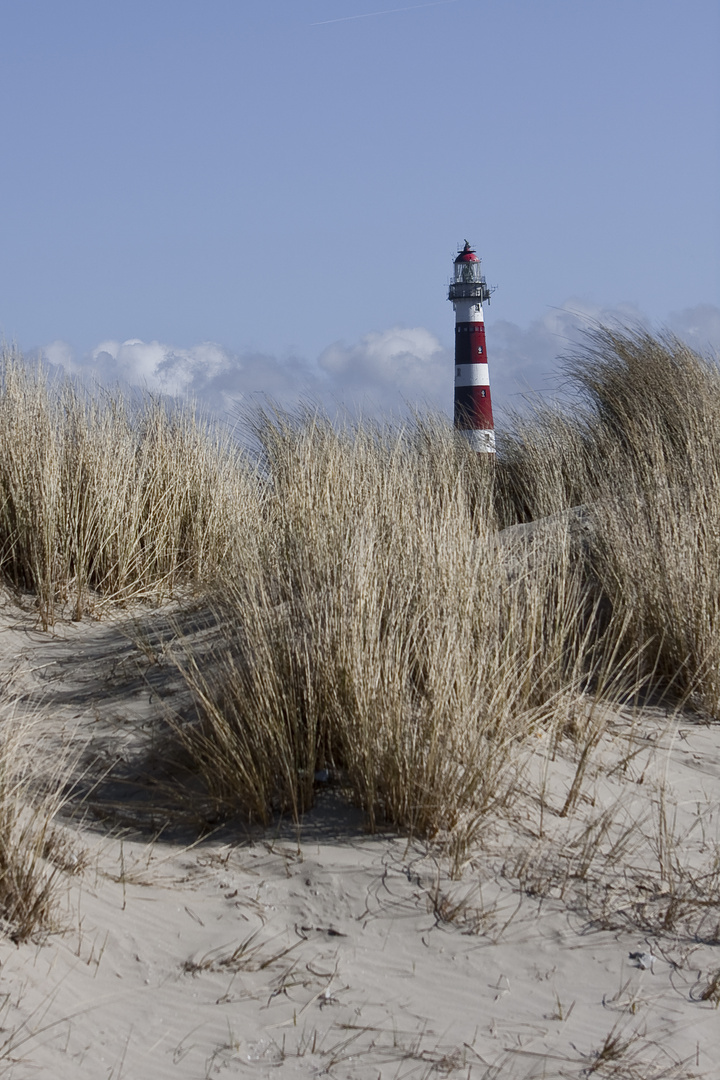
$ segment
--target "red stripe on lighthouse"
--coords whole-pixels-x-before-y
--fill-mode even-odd
[[[474,386],[455,387],[454,418],[454,426],[461,430],[492,430],[494,427],[492,411],[490,390],[489,386]]]
[[[486,346],[484,322],[472,322],[470,323],[457,323],[455,341],[455,364],[464,364],[486,360]]]

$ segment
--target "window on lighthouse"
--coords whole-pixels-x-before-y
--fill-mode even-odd
[[[456,262],[454,265],[454,280],[458,283],[479,283],[481,278],[480,269],[480,262],[479,261]]]

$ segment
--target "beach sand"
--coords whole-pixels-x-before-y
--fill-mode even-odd
[[[436,846],[388,832],[370,835],[335,783],[319,784],[316,804],[298,827],[288,820],[264,830],[207,819],[202,839],[190,821],[168,828],[173,780],[161,753],[162,716],[187,708],[186,690],[172,659],[177,608],[145,609],[38,630],[33,615],[7,601],[0,612],[0,671],[21,712],[39,711],[42,748],[49,761],[68,755],[77,782],[58,826],[73,844],[59,889],[54,931],[22,944],[0,939],[0,1075],[77,1080],[198,1080],[205,1077],[467,1078],[614,1077],[632,1078],[718,1076],[720,1053],[720,896],[717,889],[720,728],[653,706],[614,712],[588,767],[575,811],[560,815],[579,762],[570,738],[553,754],[541,735],[519,756],[517,796],[489,819],[481,844],[454,868]],[[217,631],[194,613],[198,647]]]

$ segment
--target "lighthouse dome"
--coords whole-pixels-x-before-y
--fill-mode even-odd
[[[470,246],[469,242],[466,239],[464,247],[459,253],[454,261],[456,265],[466,263],[477,263],[480,261],[475,252]]]

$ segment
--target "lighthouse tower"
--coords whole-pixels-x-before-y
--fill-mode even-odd
[[[455,376],[454,427],[463,434],[478,453],[495,454],[495,437],[490,392],[482,301],[488,301],[492,292],[481,273],[481,262],[466,240],[465,245],[454,260],[454,275],[449,287],[449,298],[456,314],[455,341]]]

